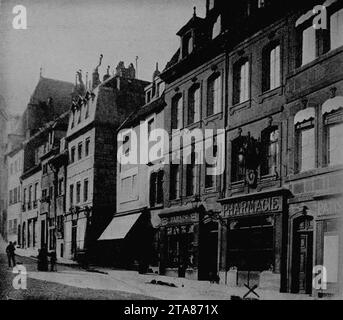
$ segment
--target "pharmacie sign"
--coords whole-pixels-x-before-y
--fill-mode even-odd
[[[271,197],[256,199],[252,199],[248,200],[240,201],[224,204],[224,215],[228,217],[233,216],[239,216],[259,214],[281,212],[283,208],[282,205],[282,196],[275,197]]]

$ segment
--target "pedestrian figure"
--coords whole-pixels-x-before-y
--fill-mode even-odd
[[[48,271],[48,254],[46,248],[43,246],[39,251],[38,257],[37,266],[38,271]]]
[[[56,251],[52,251],[49,255],[50,255],[50,271],[57,271],[56,268],[56,264],[57,258]]]
[[[6,248],[6,252],[8,259],[8,263],[9,267],[12,267],[11,263],[12,265],[13,263],[13,268],[16,264],[15,257],[15,247],[12,242],[9,242],[9,244]]]

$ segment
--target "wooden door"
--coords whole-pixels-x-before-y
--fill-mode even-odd
[[[298,269],[299,271],[299,277],[298,275],[299,283],[299,293],[306,293],[310,294],[312,290],[311,288],[312,284],[312,256],[313,236],[312,232],[300,232],[299,235],[299,263]]]

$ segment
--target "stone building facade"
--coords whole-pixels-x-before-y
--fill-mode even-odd
[[[152,83],[145,87],[145,104],[138,107],[136,112],[132,113],[119,128],[117,137],[118,145],[118,158],[122,159],[117,164],[117,208],[114,217],[99,239],[100,243],[110,251],[108,255],[112,257],[112,263],[117,266],[138,269],[142,272],[147,270],[149,266],[157,270],[158,262],[158,241],[156,237],[156,229],[160,221],[158,213],[163,205],[163,187],[164,167],[161,158],[157,159],[148,158],[150,149],[145,149],[144,145],[148,148],[153,144],[143,142],[144,138],[153,140],[153,131],[164,128],[164,84],[159,77],[158,66],[153,75]],[[162,150],[160,156],[164,155]]]
[[[93,72],[93,89],[86,92],[72,103],[66,140],[68,148],[69,162],[67,169],[67,192],[65,226],[65,258],[76,258],[87,255],[89,259],[96,259],[100,263],[106,258],[100,245],[96,241],[112,218],[116,210],[116,152],[117,148],[116,139],[116,130],[119,126],[144,100],[144,87],[149,83],[129,76],[134,74],[129,66],[129,71],[119,72],[119,67],[124,68],[121,63],[117,68],[115,76],[104,75],[103,82],[99,82],[98,66]]]
[[[274,1],[240,1],[228,12],[221,1],[207,1],[207,16],[203,20],[195,16],[180,30],[181,46],[160,76],[166,83],[166,129],[172,134],[173,110],[179,106],[182,119],[175,129],[212,127],[225,129],[225,173],[217,178],[218,188],[207,194],[204,166],[193,166],[190,173],[195,186],[194,190],[187,190],[187,166],[182,168],[180,176],[172,174],[173,166],[166,167],[165,208],[161,213],[162,252],[160,265],[161,273],[206,280],[217,272],[221,282],[234,286],[241,286],[247,283],[282,291],[308,293],[323,295],[337,294],[342,281],[340,249],[342,245],[341,222],[341,171],[342,157],[340,149],[342,96],[341,79],[342,40],[339,36],[343,29],[342,6],[339,1],[310,1],[297,4],[281,4]],[[209,104],[208,81],[217,72],[223,75],[222,112],[208,119],[206,113]],[[314,5],[325,5],[329,30],[315,30],[313,25],[316,17],[312,10]],[[328,272],[327,289],[322,286],[313,286],[313,274],[323,277],[323,270]],[[212,267],[208,266],[209,256],[213,256]],[[175,180],[179,186],[175,200]],[[199,115],[194,115],[194,106],[198,107]],[[207,259],[204,263],[201,257],[203,251]],[[178,97],[184,97],[178,106]],[[280,4],[283,10],[276,10]]]

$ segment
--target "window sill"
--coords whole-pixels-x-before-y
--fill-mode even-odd
[[[287,79],[293,77],[314,66],[324,61],[325,60],[330,58],[342,52],[343,52],[343,47],[339,47],[339,48],[332,50],[328,51],[328,52],[321,55],[314,60],[305,64],[301,66],[295,67],[296,68],[287,75]]]
[[[251,99],[247,100],[247,101],[235,104],[230,108],[230,114],[231,116],[234,115],[235,112],[240,111],[244,109],[247,109],[251,107]]]
[[[259,103],[263,103],[265,101],[263,100],[269,99],[275,96],[280,95],[280,97],[283,93],[283,86],[280,86],[278,87],[264,92],[259,95]]]
[[[314,176],[330,173],[343,170],[343,165],[335,165],[337,166],[332,166],[319,168],[306,171],[294,174],[288,176],[286,181],[289,182],[295,181],[307,178]]]

